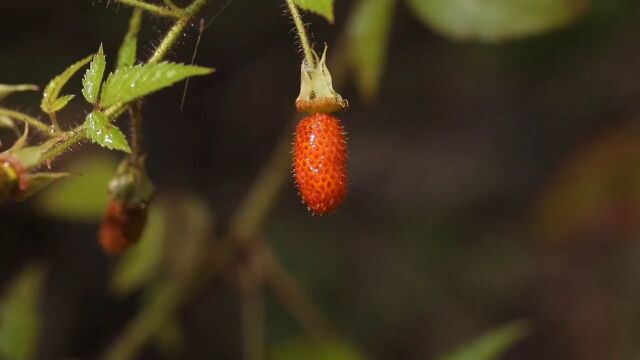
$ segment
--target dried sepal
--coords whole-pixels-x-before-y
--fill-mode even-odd
[[[301,85],[300,92],[296,101],[296,107],[299,112],[316,113],[330,113],[342,110],[348,106],[348,102],[339,94],[333,89],[331,76],[326,64],[326,54],[327,49],[326,45],[321,58],[320,59],[314,51],[315,64],[310,64],[304,59],[301,66]]]

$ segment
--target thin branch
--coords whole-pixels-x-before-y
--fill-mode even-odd
[[[268,252],[269,256],[265,265],[265,284],[268,285],[280,302],[297,321],[305,331],[309,335],[316,340],[321,341],[326,341],[334,339],[336,334],[333,324],[326,319],[321,311],[305,292],[295,279],[282,265],[272,252]]]
[[[166,5],[170,8],[176,11],[182,11],[183,9],[175,4],[172,0],[163,0]]]
[[[152,336],[160,328],[169,321],[182,301],[183,295],[185,291],[178,281],[166,284],[157,291],[147,304],[135,317],[115,344],[106,355],[104,359],[111,360],[123,360],[134,359],[140,349]]]
[[[50,127],[39,120],[35,118],[20,112],[4,108],[0,108],[0,115],[3,115],[15,120],[21,121],[28,124],[43,133],[49,136],[53,135],[50,130]]]
[[[251,262],[239,269],[238,274],[238,279],[241,301],[241,322],[243,350],[243,360],[263,360],[265,351],[265,337],[264,333],[265,325],[264,303],[263,288],[261,278],[261,269],[256,269]]]
[[[183,16],[182,12],[174,8],[164,7],[148,3],[144,1],[138,0],[115,0],[119,3],[137,8],[147,11],[152,14],[159,16],[166,17],[179,18]]]
[[[137,100],[133,105],[129,107],[130,125],[131,146],[132,152],[133,157],[140,157],[142,150],[142,123],[143,119],[142,114],[142,100]]]

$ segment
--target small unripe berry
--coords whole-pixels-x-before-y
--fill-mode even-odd
[[[293,154],[294,162],[294,175],[296,184],[303,200],[311,211],[318,214],[325,214],[334,210],[343,202],[347,189],[347,171],[346,167],[347,151],[345,132],[339,120],[331,115],[316,113],[301,120],[296,129]]]

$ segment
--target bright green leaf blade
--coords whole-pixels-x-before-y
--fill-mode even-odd
[[[52,107],[53,112],[56,112],[67,106],[66,105],[76,96],[74,95],[65,95],[60,97],[53,102]]]
[[[134,9],[132,16],[129,23],[129,29],[125,36],[122,44],[119,50],[118,54],[117,69],[133,66],[135,64],[137,51],[137,37],[141,26],[143,10],[139,9]]]
[[[103,86],[101,101],[102,107],[108,107],[120,102],[127,102],[146,95],[171,85],[188,77],[210,74],[214,70],[203,67],[165,62],[156,64],[150,64],[138,65],[131,67],[118,69],[113,73],[111,73]]]
[[[32,265],[23,270],[14,280],[0,304],[0,358],[11,360],[25,360],[32,359],[36,350],[37,340],[40,324],[39,325],[38,303],[42,285],[43,271],[40,267]]]
[[[385,61],[394,10],[394,0],[361,0],[352,15],[348,29],[348,47],[350,51],[350,62],[356,77],[358,88],[362,96],[370,101],[377,93]]]
[[[89,103],[94,104],[97,102],[101,84],[103,77],[106,64],[106,59],[104,54],[102,45],[101,44],[98,51],[93,57],[89,67],[84,74],[82,81],[83,86],[82,93],[85,98]]]
[[[5,84],[0,84],[0,100],[15,92],[30,91],[35,91],[39,90],[38,85],[24,84],[11,85]]]
[[[167,220],[166,212],[162,203],[154,203],[150,208],[147,224],[139,244],[124,253],[120,258],[112,278],[112,288],[115,293],[120,296],[125,296],[149,282],[160,266],[162,262],[163,246],[163,237]]]
[[[65,166],[65,170],[75,175],[48,188],[35,198],[36,209],[41,213],[50,217],[72,221],[95,221],[103,216],[109,200],[107,186],[118,165],[118,160],[113,157],[103,153],[93,153],[84,155]]]
[[[310,11],[322,16],[327,19],[330,23],[334,23],[334,10],[333,12],[334,4],[334,0],[294,0],[293,2],[299,7],[305,10]]]
[[[587,0],[493,0],[489,1],[449,0],[407,0],[414,14],[426,24],[444,35],[456,39],[489,42],[498,42],[546,32],[566,25],[583,13],[587,7]]]
[[[352,347],[348,344],[343,342],[312,342],[307,340],[295,339],[275,347],[270,357],[271,360],[298,360],[302,359],[309,360],[363,360],[364,356],[360,354]]]
[[[130,154],[131,150],[125,136],[117,126],[110,124],[105,114],[98,111],[94,111],[87,115],[84,125],[85,133],[93,142],[109,149],[120,150]]]
[[[487,333],[470,343],[450,354],[440,358],[440,360],[492,360],[499,359],[501,355],[505,353],[509,348],[529,334],[530,327],[527,321],[519,320],[504,325]]]
[[[57,99],[63,87],[74,74],[91,60],[93,56],[89,56],[71,65],[62,73],[51,80],[45,88],[41,104],[41,108],[44,112],[49,113],[55,112],[53,109],[53,104]]]

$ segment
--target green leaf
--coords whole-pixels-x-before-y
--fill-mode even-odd
[[[334,13],[333,9],[334,5],[334,0],[293,0],[294,3],[299,7],[305,10],[313,12],[324,17],[328,22],[333,23],[334,21]]]
[[[394,11],[394,0],[361,0],[352,14],[348,29],[348,46],[350,53],[350,63],[356,75],[358,89],[364,98],[370,100],[374,98],[377,93],[386,58],[386,54]]]
[[[363,360],[364,356],[359,353],[348,344],[343,342],[333,341],[335,342],[315,342],[299,339],[295,339],[275,347],[270,360],[297,360],[301,359],[310,360]]]
[[[102,45],[100,45],[98,52],[93,57],[89,67],[86,71],[82,80],[83,87],[82,92],[85,98],[89,103],[94,104],[97,102],[101,84],[106,64],[106,59],[104,54]]]
[[[490,360],[499,359],[502,354],[516,343],[528,335],[530,331],[530,327],[527,321],[520,320],[509,323],[487,333],[470,343],[450,354],[440,358],[440,360]]]
[[[122,44],[119,50],[118,54],[117,69],[133,66],[136,60],[137,48],[137,37],[140,29],[142,18],[143,10],[139,9],[134,9],[132,16],[129,23],[129,29],[125,36]]]
[[[36,91],[40,89],[37,85],[25,84],[10,85],[6,84],[0,84],[0,100],[15,92],[30,91]]]
[[[60,173],[43,172],[39,173],[31,173],[26,175],[27,183],[27,187],[25,191],[20,193],[17,200],[23,200],[33,195],[49,186],[58,180],[65,177],[69,176],[69,173]]]
[[[13,281],[0,305],[0,358],[12,360],[28,360],[34,357],[37,343],[37,339],[40,325],[39,323],[38,304],[42,284],[43,270],[35,265],[31,265],[24,269]]]
[[[53,105],[57,99],[63,87],[74,74],[91,60],[93,56],[89,56],[71,65],[62,73],[51,80],[45,88],[41,104],[41,108],[44,112],[49,113],[55,112]]]
[[[142,238],[138,245],[125,252],[120,258],[112,277],[112,288],[115,293],[120,296],[125,296],[144,285],[147,284],[162,264],[162,260],[165,228],[167,221],[166,211],[162,204],[155,203],[150,208],[147,224]]]
[[[213,69],[203,67],[173,63],[165,62],[154,64],[143,64],[125,68],[121,68],[110,74],[103,86],[101,101],[102,107],[108,107],[120,102],[127,102],[146,95],[171,85],[186,78],[199,75],[205,75],[213,72]]]
[[[41,145],[35,146],[21,147],[25,144],[23,142],[13,144],[16,149],[12,153],[13,156],[20,161],[20,162],[25,168],[29,168],[38,165],[40,161],[42,155],[47,149],[47,147]]]
[[[98,111],[94,111],[87,115],[84,125],[85,133],[93,142],[110,149],[120,150],[130,154],[131,150],[125,136],[118,127],[109,123],[108,119],[104,113]]]
[[[52,107],[53,112],[56,112],[60,110],[66,106],[69,102],[71,100],[76,96],[74,95],[65,95],[61,97],[60,97],[53,102]]]
[[[583,13],[587,7],[587,0],[472,0],[407,0],[415,15],[427,25],[444,35],[458,40],[473,40],[485,42],[498,42],[546,32],[566,25]]]
[[[107,185],[118,165],[117,159],[104,153],[90,153],[76,159],[65,166],[65,170],[75,175],[48,188],[35,198],[36,209],[41,213],[49,217],[71,221],[94,221],[102,217],[109,201]]]

